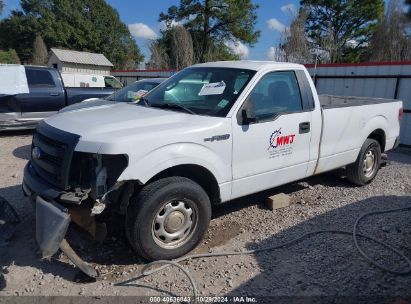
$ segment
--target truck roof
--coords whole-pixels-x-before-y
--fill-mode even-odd
[[[240,60],[242,61],[223,61],[211,62],[193,65],[193,67],[213,67],[234,68],[245,69],[258,71],[264,68],[284,68],[301,69],[305,67],[303,65],[285,62],[263,61]]]

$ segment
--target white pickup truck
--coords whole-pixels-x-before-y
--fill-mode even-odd
[[[397,147],[402,113],[402,102],[396,100],[327,96],[318,96],[314,84],[304,66],[286,63],[238,61],[199,64],[185,69],[164,82],[144,97],[140,105],[123,103],[86,108],[62,113],[47,119],[39,125],[33,137],[32,158],[25,168],[23,190],[36,204],[37,227],[36,238],[44,255],[52,255],[65,242],[64,237],[70,221],[84,224],[84,220],[78,220],[78,210],[85,210],[93,223],[87,227],[90,234],[95,234],[110,212],[123,214],[127,238],[137,253],[148,260],[176,258],[192,250],[201,239],[208,228],[212,204],[217,204],[345,166],[348,180],[358,185],[365,185],[374,179],[380,167],[381,153]]]

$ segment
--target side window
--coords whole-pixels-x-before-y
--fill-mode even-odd
[[[145,83],[142,89],[147,91],[151,91],[153,89],[157,86],[158,86],[158,83]]]
[[[123,87],[122,83],[117,80],[116,78],[108,77],[104,77],[105,85],[105,87],[109,88],[120,89]]]
[[[29,88],[30,87],[34,87],[32,88],[40,87],[55,87],[55,84],[51,74],[48,70],[27,69],[26,68],[26,74]]]
[[[246,107],[251,110],[258,121],[262,121],[271,119],[281,113],[289,113],[302,111],[302,101],[300,91],[296,77],[293,71],[275,72],[265,75],[253,89],[246,102]]]
[[[302,70],[297,70],[296,73],[297,78],[300,85],[300,89],[303,101],[303,103],[304,109],[308,110],[312,110],[315,108],[315,104],[311,87],[307,77],[304,71]]]
[[[250,77],[250,75],[246,73],[242,73],[235,79],[234,88],[235,92],[240,92],[244,86],[248,81]]]

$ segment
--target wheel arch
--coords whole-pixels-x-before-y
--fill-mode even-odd
[[[375,130],[366,138],[377,140],[376,141],[380,144],[381,148],[381,152],[383,152],[385,151],[386,141],[386,134],[384,130],[380,128]]]
[[[199,165],[193,164],[181,164],[166,169],[158,173],[149,180],[146,184],[148,184],[160,179],[168,177],[177,176],[184,177],[194,181],[202,187],[208,195],[212,204],[216,204],[221,202],[221,198],[219,186],[218,182],[216,178],[211,171],[204,167]]]
[[[203,166],[195,164],[181,164],[179,165],[175,165],[158,172],[148,180],[144,182],[138,179],[126,180],[119,182],[122,184],[118,187],[118,191],[114,191],[111,195],[113,201],[117,201],[116,208],[118,208],[121,214],[126,214],[131,197],[143,189],[143,187],[163,178],[176,176],[190,179],[201,186],[207,194],[212,204],[218,204],[222,202],[221,196],[220,187],[216,178],[212,172]]]
[[[370,138],[376,140],[380,144],[381,148],[381,152],[385,151],[387,135],[388,134],[389,126],[387,118],[383,115],[378,115],[369,120],[363,128],[362,132],[361,141],[359,144],[361,147],[365,140]]]

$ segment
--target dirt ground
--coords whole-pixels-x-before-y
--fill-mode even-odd
[[[0,195],[8,200],[16,209],[21,219],[16,232],[10,243],[0,248],[0,296],[23,295],[66,296],[72,295],[105,296],[167,295],[190,296],[192,291],[187,279],[180,271],[174,268],[168,268],[150,277],[142,277],[140,272],[145,263],[129,248],[120,224],[113,225],[106,240],[102,244],[92,240],[78,228],[71,227],[67,238],[82,258],[94,265],[101,275],[101,279],[95,281],[86,279],[67,259],[63,254],[57,254],[49,260],[40,260],[34,236],[35,231],[33,209],[21,192],[22,172],[30,154],[31,132],[15,132],[0,135]],[[214,252],[260,248],[284,242],[310,231],[322,229],[342,229],[350,232],[357,217],[365,212],[411,206],[411,155],[409,151],[389,153],[390,164],[382,168],[374,182],[364,187],[354,187],[345,180],[342,169],[228,203],[214,208],[212,222],[207,236],[194,252]],[[400,276],[384,272],[369,264],[356,250],[350,236],[331,234],[318,234],[290,246],[273,251],[250,255],[230,257],[204,258],[183,263],[196,280],[200,294],[208,296],[238,295],[290,297],[324,296],[333,298],[343,296],[366,296],[400,298],[411,298],[411,274]],[[360,225],[360,232],[391,244],[401,250],[407,257],[411,259],[411,211],[367,217]],[[399,257],[369,241],[361,240],[360,245],[383,265],[405,270],[408,265]],[[270,212],[262,203],[267,196],[282,192],[291,194],[293,204],[288,207]],[[114,223],[121,223],[122,218],[114,218]]]

